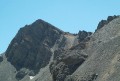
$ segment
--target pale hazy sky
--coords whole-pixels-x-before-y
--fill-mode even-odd
[[[0,31],[0,53],[5,52],[9,44],[13,38],[16,34],[20,27],[22,27],[27,24],[31,24],[33,22],[38,19],[42,19],[48,22],[61,29],[62,30],[67,31],[72,33],[76,33],[80,30],[92,31],[93,33],[96,28],[98,23],[101,19],[105,19],[110,15],[120,15],[120,0],[0,0],[0,27],[1,25]]]

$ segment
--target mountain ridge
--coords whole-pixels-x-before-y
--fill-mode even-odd
[[[11,42],[8,48],[5,53],[1,56],[0,57],[0,73],[0,81],[111,81],[116,80],[114,81],[119,81],[119,78],[117,78],[120,74],[115,72],[120,70],[115,68],[119,68],[119,63],[120,62],[115,59],[119,59],[119,49],[120,49],[119,45],[120,31],[119,33],[120,27],[120,17],[118,16],[109,16],[107,20],[104,22],[108,22],[107,23],[103,23],[103,21],[100,22],[95,32],[93,34],[92,32],[80,31],[76,35],[71,33],[65,32],[46,22],[40,19],[36,20],[35,22],[20,29],[14,38]],[[114,73],[117,76],[113,76]]]

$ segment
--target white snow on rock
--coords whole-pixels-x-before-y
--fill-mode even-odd
[[[30,81],[31,80],[36,76],[28,76],[30,77]]]

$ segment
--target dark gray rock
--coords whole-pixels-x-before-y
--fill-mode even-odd
[[[113,15],[115,16],[108,16],[107,21],[110,22],[114,19],[118,18],[120,16]]]
[[[65,52],[65,50],[61,48],[59,49],[54,51],[54,59],[52,60],[58,60],[60,55],[61,55],[64,50]]]
[[[51,75],[52,73],[53,79],[55,81],[64,81],[65,79],[68,75],[72,75],[73,72],[74,74],[74,70],[75,72],[77,68],[85,61],[88,56],[88,55],[82,53],[81,50],[85,49],[86,47],[86,41],[87,43],[90,39],[90,35],[93,33],[84,31],[79,31],[78,36],[78,38],[79,44],[76,45],[71,47],[70,49],[66,50],[65,50],[61,48],[60,48],[57,50],[55,50],[54,55],[54,59],[53,64],[52,62],[49,68],[50,68]],[[62,45],[64,43],[65,39],[61,40],[63,41]]]
[[[24,78],[27,73],[23,72],[25,71],[20,71],[16,74],[15,78],[18,80],[22,80],[20,79]]]
[[[52,53],[50,49],[55,43],[57,39],[59,39],[61,35],[63,32],[50,24],[42,20],[38,20],[36,21],[32,24],[31,25],[27,25],[19,30],[18,33],[12,41],[9,46],[7,50],[5,55],[6,55],[8,61],[11,62],[12,66],[13,64],[17,70],[19,70],[24,67],[30,69],[30,70],[34,70],[35,74],[38,72],[41,67],[44,67],[49,63],[50,59]]]
[[[97,28],[97,30],[102,28],[104,25],[108,24],[108,21],[106,20],[101,20],[98,25]]]
[[[55,66],[56,65],[51,65],[50,69],[53,77],[53,81],[64,81],[64,79],[65,79],[68,74],[69,76],[69,71],[68,67],[65,63],[61,62],[60,63]]]
[[[0,80],[3,81],[105,81],[119,81],[120,79],[120,26],[120,19],[116,16],[109,16],[106,20],[102,20],[99,24],[98,30],[99,29],[103,27],[102,31],[98,31],[93,34],[91,32],[81,31],[77,34],[72,35],[71,33],[66,32],[66,33],[60,30],[48,23],[42,20],[38,20],[32,24],[31,25],[27,25],[19,30],[18,34],[15,37],[12,41],[7,50],[5,56],[1,57],[0,58]],[[77,43],[73,43],[76,42],[77,40]],[[79,45],[78,43],[79,40]],[[6,59],[7,56],[7,61]],[[37,75],[35,74],[38,73]]]
[[[104,26],[106,25],[113,20],[119,17],[120,16],[113,15],[115,16],[108,16],[107,20],[101,20],[98,25],[96,31],[100,29]]]
[[[0,57],[0,62],[4,61],[3,60],[3,57],[1,55]]]
[[[60,50],[60,49],[55,51],[54,53],[56,57],[55,58],[53,62],[53,64],[52,62],[49,68],[50,68],[51,75],[52,73],[53,79],[55,81],[64,81],[67,76],[72,74],[85,60],[88,56],[84,54],[81,54],[80,50],[82,50],[80,44],[79,46],[78,44],[74,50],[68,49],[70,50]]]
[[[88,41],[89,41],[88,38],[92,33],[92,32],[81,31],[80,30],[78,34],[79,38],[78,36],[79,42]]]

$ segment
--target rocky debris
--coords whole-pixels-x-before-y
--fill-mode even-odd
[[[56,60],[60,58],[58,57],[63,53],[61,52],[65,51],[65,50],[61,48],[59,49],[54,51],[54,59],[52,60]]]
[[[69,72],[69,68],[68,67],[65,63],[61,62],[59,64],[55,65],[54,64],[50,66],[50,70],[52,74],[53,78],[53,81],[64,81],[65,77],[70,74]]]
[[[58,63],[55,63],[51,64],[50,69],[51,73],[53,77],[53,81],[64,81],[64,80],[67,76],[72,74],[85,60],[84,58],[80,58],[77,60],[80,60],[76,62],[75,60],[70,60],[72,61],[71,65],[70,62],[66,61],[68,62],[62,62],[62,61]],[[67,58],[67,60],[68,60],[68,59]],[[68,64],[67,65],[67,63],[68,63]],[[72,63],[73,63],[73,64],[72,65]]]
[[[54,81],[64,81],[64,80],[67,76],[72,74],[85,60],[88,56],[89,55],[83,54],[82,55],[79,49],[81,49],[81,45],[80,47],[78,44],[77,49],[71,50],[58,50],[54,52],[56,53],[54,53],[56,57],[55,58],[53,62],[53,64],[52,62],[49,68],[50,68],[50,71],[53,77]]]
[[[78,39],[79,43],[80,44],[74,45],[70,48],[66,50],[66,49],[59,48],[59,49],[54,51],[54,60],[51,64],[49,68],[50,68],[50,71],[53,77],[53,80],[56,81],[64,81],[65,79],[68,75],[72,75],[73,72],[85,61],[88,56],[89,55],[87,55],[80,51],[86,48],[86,41],[87,43],[90,39],[90,35],[93,33],[84,31],[79,31],[78,35]]]
[[[8,61],[18,70],[19,70],[24,67],[25,68],[27,68],[34,71],[36,75],[40,68],[44,67],[49,63],[50,59],[52,53],[50,49],[55,43],[57,39],[59,39],[61,35],[63,32],[50,24],[42,20],[38,20],[36,21],[32,24],[31,25],[27,25],[19,30],[18,34],[15,37],[10,44],[7,50],[5,55],[6,55]]]
[[[4,61],[3,60],[3,57],[1,55],[0,57],[0,62]]]
[[[66,40],[68,40],[63,36],[62,40],[60,41],[59,42],[58,48],[61,49],[62,48],[63,50],[66,44]]]
[[[96,73],[89,75],[86,77],[82,77],[85,78],[80,81],[95,81],[97,79],[98,75],[99,74],[94,74]]]
[[[77,40],[78,36],[79,35],[74,35],[70,33],[65,32],[60,38],[61,39],[57,41],[58,47],[58,49],[64,49],[65,50],[71,48],[73,46],[77,45],[78,43],[78,38]]]
[[[85,49],[86,45],[86,42],[81,42],[77,45],[73,46],[68,50],[73,50],[77,49],[81,50]]]
[[[75,80],[78,78],[73,79],[72,77],[74,76],[69,76],[64,80],[67,81],[95,81],[97,79],[98,75],[97,73],[93,73],[89,75],[86,76],[88,77],[84,77],[83,75],[82,80]],[[77,75],[76,77],[78,77]]]
[[[115,16],[108,16],[107,20],[101,20],[98,25],[96,31],[100,29],[105,25],[106,25],[113,20],[119,17],[120,16],[113,15]]]
[[[91,79],[88,81],[92,81],[97,79],[98,75],[99,74],[95,73],[91,75]]]
[[[70,76],[72,75],[68,75],[65,79],[64,81],[76,81]]]

